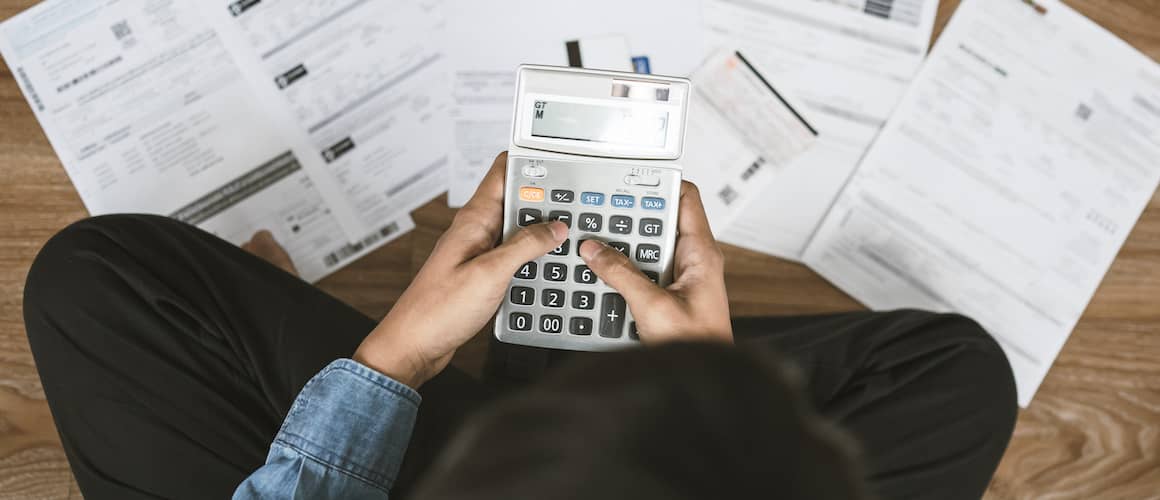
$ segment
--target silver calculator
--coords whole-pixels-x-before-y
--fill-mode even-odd
[[[587,239],[601,240],[625,254],[644,274],[663,287],[671,283],[681,176],[681,158],[691,86],[688,79],[585,69],[526,65],[518,69],[513,123],[506,175],[504,214],[504,240],[525,226],[556,219],[570,226],[568,239],[551,253],[523,265],[514,275],[495,322],[495,335],[501,342],[557,349],[595,351],[621,348],[638,343],[635,323],[623,297],[600,280],[579,257],[580,244]]]

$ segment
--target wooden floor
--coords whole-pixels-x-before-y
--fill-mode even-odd
[[[1108,498],[1113,499],[1160,498],[1160,198],[1153,199],[1030,407],[1021,413],[1011,446],[990,488],[987,498],[1002,499]],[[60,446],[22,329],[21,298],[25,273],[39,246],[57,230],[87,214],[6,67],[0,64],[0,301],[0,498],[54,498],[79,497]],[[813,313],[857,309],[861,306],[801,265],[734,248],[726,248],[731,304],[736,315]],[[440,198],[414,213],[418,229],[322,282],[321,287],[375,317],[383,315],[402,291],[453,214]],[[1156,60],[1160,60],[1160,0],[1072,0],[1070,4]],[[5,19],[30,6],[33,0],[0,0],[0,19]],[[468,368],[479,363],[482,343],[474,342],[455,361]],[[936,31],[942,28],[958,0],[943,0]]]

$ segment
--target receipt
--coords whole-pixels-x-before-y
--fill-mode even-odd
[[[94,215],[129,212],[167,215],[196,225],[239,245],[260,229],[268,229],[285,248],[306,281],[317,280],[412,228],[412,223],[405,213],[381,217],[356,238],[348,238],[331,209],[331,205],[303,169],[301,160],[248,87],[223,40],[200,17],[188,1],[124,0],[112,4],[93,0],[49,0],[0,24],[0,50],[89,212]]]
[[[738,51],[722,50],[710,56],[691,77],[696,95],[688,116],[685,148],[681,161],[684,177],[698,185],[711,225],[718,229],[726,229],[741,212],[746,203],[762,195],[777,171],[814,144],[817,133],[783,96]]]
[[[1037,7],[1009,0],[965,0],[943,33],[923,69],[805,251],[804,262],[872,309],[916,308],[963,313],[979,322],[1001,344],[1014,371],[1020,405],[1027,406],[1160,181],[1160,66],[1057,0],[1036,0]]]

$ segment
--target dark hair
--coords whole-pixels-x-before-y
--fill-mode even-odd
[[[505,399],[473,417],[424,478],[412,498],[423,500],[601,499],[618,498],[671,500],[713,498],[845,499],[865,497],[865,485],[852,440],[816,415],[803,395],[793,370],[774,355],[711,344],[674,344],[652,349],[630,350],[581,359],[563,367],[534,386]]]

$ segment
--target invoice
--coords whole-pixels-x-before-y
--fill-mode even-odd
[[[1160,180],[1160,66],[1057,0],[1035,0],[1044,12],[1018,0],[965,0],[948,25],[918,77],[805,251],[804,261],[845,291],[875,310],[909,307],[964,313],[980,322],[1001,343],[1014,370],[1021,405],[1028,404]]]

